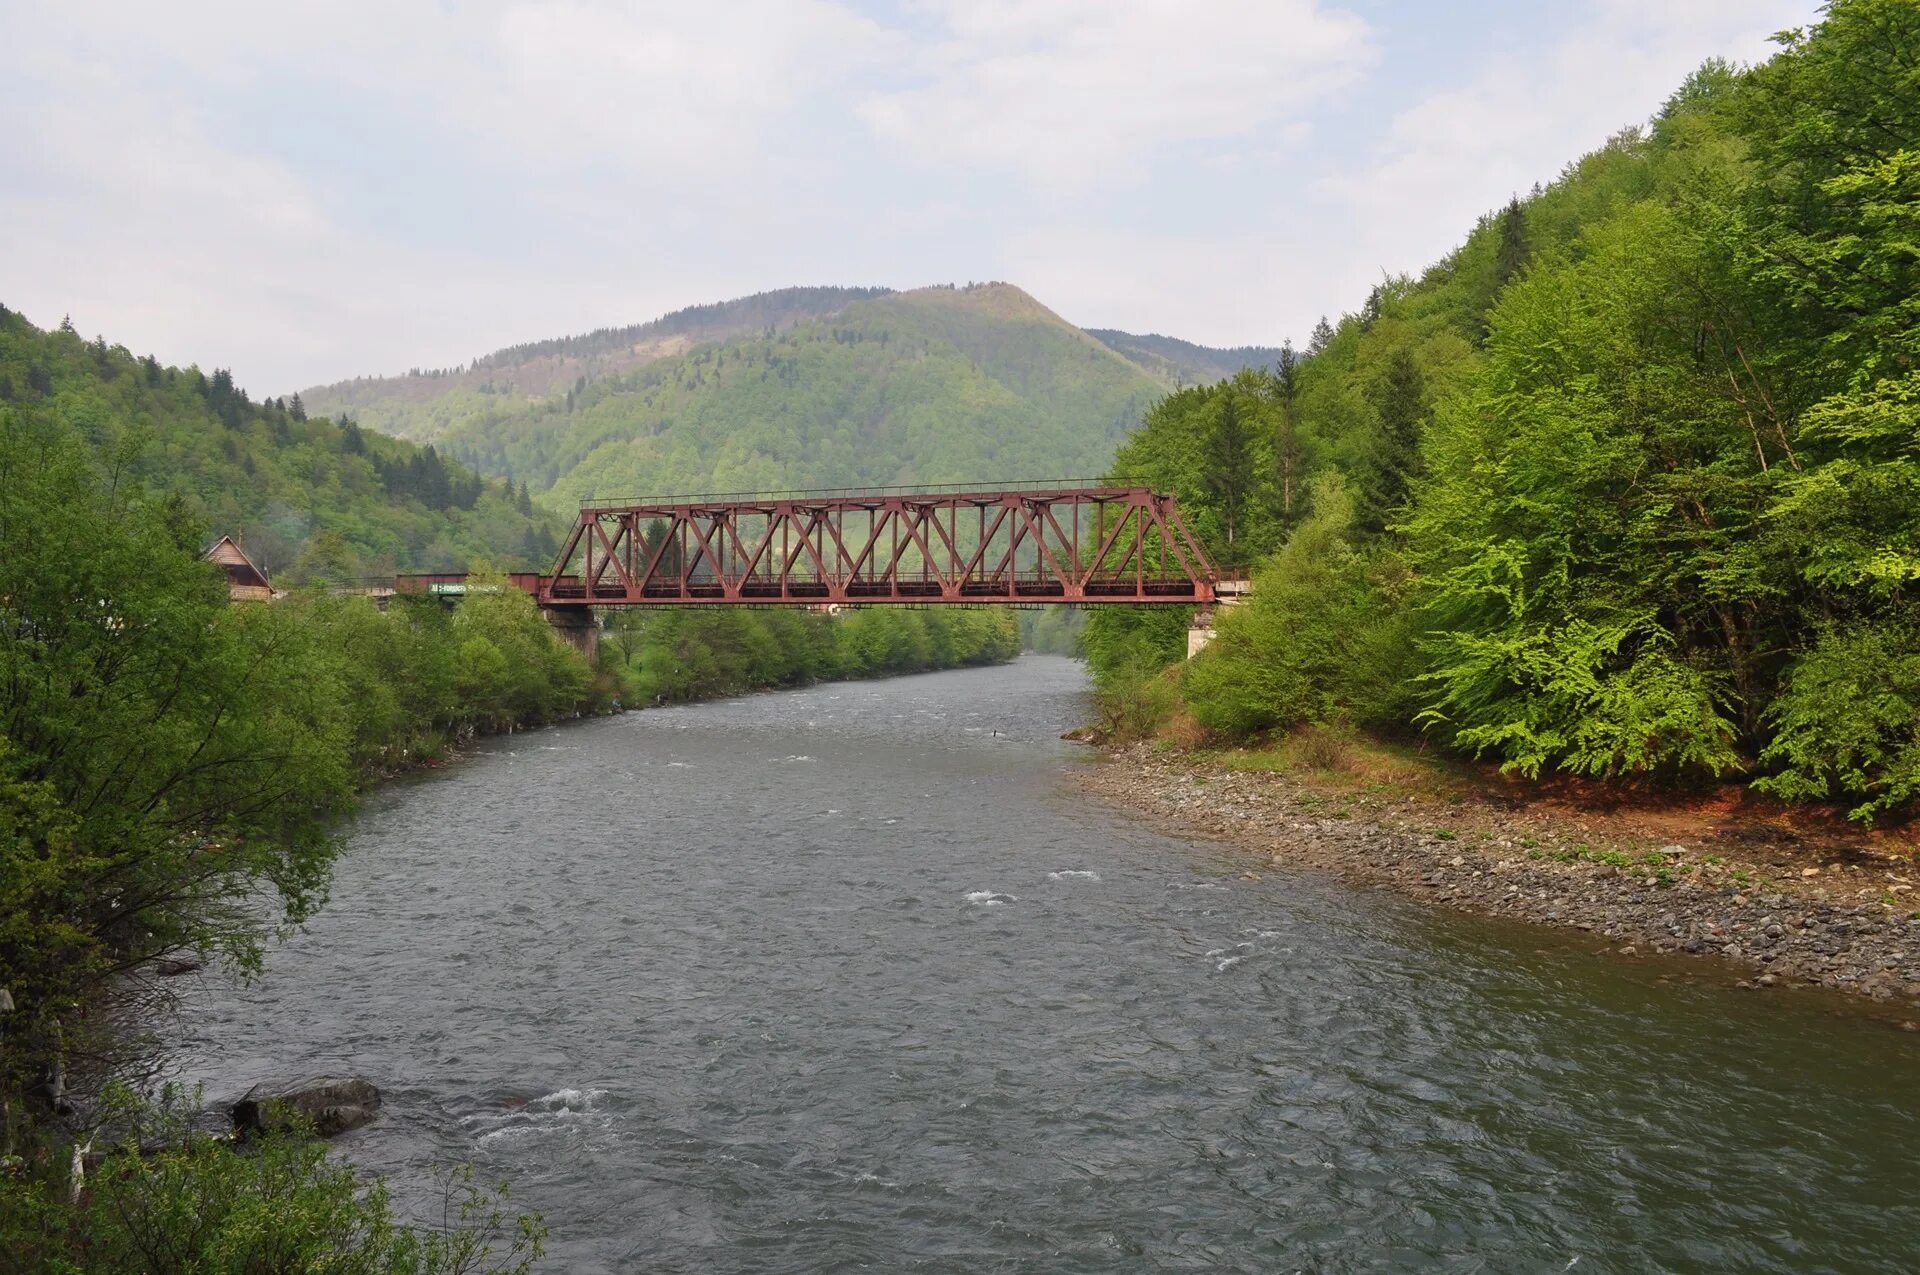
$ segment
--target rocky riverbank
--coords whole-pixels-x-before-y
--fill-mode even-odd
[[[1443,797],[1397,793],[1390,785],[1345,790],[1286,773],[1248,768],[1231,754],[1171,752],[1138,744],[1108,752],[1104,764],[1085,767],[1082,780],[1089,791],[1189,833],[1196,831],[1241,845],[1270,867],[1318,870],[1406,892],[1461,910],[1578,929],[1621,957],[1670,951],[1709,955],[1744,966],[1743,986],[1810,983],[1920,1008],[1920,870],[1905,842],[1883,847],[1844,832],[1818,836],[1697,810],[1678,818],[1672,810],[1587,810],[1454,790]]]

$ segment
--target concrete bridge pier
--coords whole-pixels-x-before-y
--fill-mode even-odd
[[[1197,608],[1189,629],[1187,647],[1187,659],[1191,660],[1201,652],[1212,640],[1216,635],[1212,606],[1207,605]]]
[[[584,606],[542,607],[542,615],[558,634],[585,657],[590,665],[597,662],[599,626],[590,607]]]
[[[1189,629],[1187,656],[1189,660],[1201,652],[1216,636],[1214,611],[1216,606],[1227,607],[1238,605],[1250,594],[1252,586],[1248,579],[1236,577],[1217,581],[1214,587],[1214,601],[1198,606]]]

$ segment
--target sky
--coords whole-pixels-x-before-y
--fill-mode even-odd
[[[179,365],[224,366],[258,396],[348,377],[458,364],[507,344],[644,321],[676,308],[786,286],[1012,281],[1079,326],[1155,331],[1218,346],[1302,341],[1318,316],[1354,309],[1384,273],[1417,272],[1459,243],[1476,219],[1652,113],[1703,59],[1763,60],[1774,32],[1815,20],[1816,0],[700,0],[294,0],[178,3],[0,0],[0,303]]]

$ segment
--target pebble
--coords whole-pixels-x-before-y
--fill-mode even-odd
[[[1579,823],[1549,810],[1470,801],[1449,805],[1445,819],[1467,840],[1479,833],[1487,854],[1469,855],[1431,837],[1432,809],[1310,790],[1279,774],[1253,776],[1207,771],[1209,763],[1134,747],[1113,754],[1113,764],[1083,771],[1084,782],[1097,793],[1185,828],[1206,827],[1258,848],[1275,869],[1325,869],[1388,886],[1426,890],[1452,907],[1601,932],[1616,941],[1615,953],[1632,957],[1649,945],[1659,951],[1691,951],[1762,969],[1751,982],[1763,988],[1789,977],[1883,998],[1920,999],[1920,920],[1907,905],[1889,909],[1878,887],[1835,900],[1814,877],[1835,878],[1849,867],[1832,861],[1826,868],[1747,862],[1697,863],[1679,843],[1656,847],[1668,864],[1660,870],[1645,862],[1649,849],[1571,830]],[[1628,864],[1609,864],[1587,856],[1586,846],[1626,851]],[[1772,883],[1759,891],[1743,888],[1743,875]]]

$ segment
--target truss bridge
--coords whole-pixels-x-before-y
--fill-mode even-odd
[[[1174,498],[1143,486],[1037,486],[1018,489],[927,489],[741,496],[588,504],[582,511],[550,575],[514,578],[546,608],[712,605],[961,604],[1212,604],[1220,581],[1202,549],[1181,519]]]

